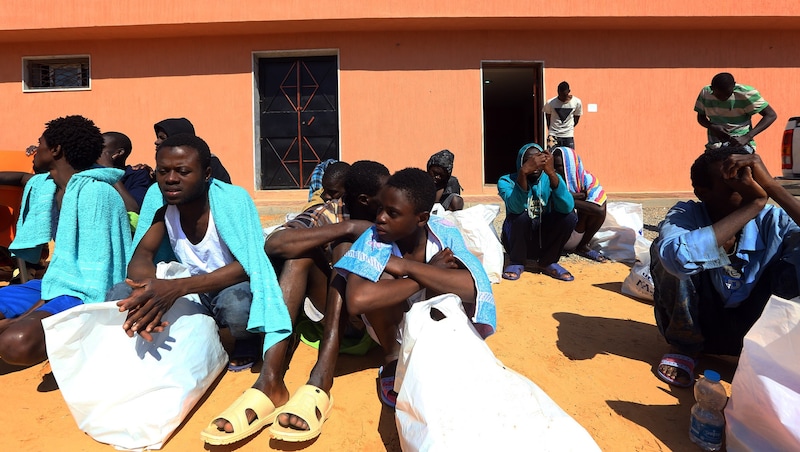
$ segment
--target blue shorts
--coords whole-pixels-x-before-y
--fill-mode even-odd
[[[0,288],[0,312],[6,318],[15,318],[25,313],[41,299],[41,279],[34,279],[24,284],[16,285],[12,285]],[[73,296],[63,295],[48,301],[36,310],[56,314],[76,306],[83,304],[82,300]]]

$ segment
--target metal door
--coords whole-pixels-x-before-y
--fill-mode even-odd
[[[260,189],[293,189],[306,188],[313,169],[322,160],[339,158],[337,56],[314,56],[312,57],[265,58],[259,59],[260,124],[261,172]]]

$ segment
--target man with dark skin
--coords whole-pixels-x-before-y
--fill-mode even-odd
[[[574,276],[558,264],[563,249],[575,226],[577,218],[574,212],[574,199],[567,189],[564,180],[555,170],[552,155],[533,142],[523,146],[518,152],[516,163],[517,172],[502,176],[497,183],[498,193],[505,203],[506,209],[506,218],[502,227],[502,237],[505,248],[509,256],[509,264],[505,267],[502,278],[512,280],[518,280],[523,271],[527,259],[537,259],[536,270],[561,281],[574,281]]]
[[[96,161],[100,165],[125,171],[124,176],[114,186],[120,194],[124,202],[127,211],[138,213],[145,195],[152,183],[148,169],[134,170],[131,165],[126,165],[126,161],[132,150],[131,140],[125,135],[119,132],[103,132],[104,145],[100,158]]]
[[[693,385],[696,360],[702,353],[738,355],[741,351],[744,336],[759,317],[772,294],[790,299],[798,295],[798,276],[797,267],[800,262],[796,244],[800,235],[800,202],[771,177],[757,154],[747,154],[745,150],[726,147],[707,151],[696,160],[691,169],[692,186],[699,201],[682,202],[673,207],[659,226],[659,235],[651,247],[651,271],[655,289],[654,298],[656,323],[671,349],[657,366],[657,377],[672,385],[686,387]],[[771,197],[777,205],[766,204]]]
[[[284,300],[294,323],[303,306],[304,299],[308,297],[319,311],[325,313],[323,337],[320,342],[318,358],[306,384],[290,398],[284,382],[284,376],[296,344],[287,338],[267,351],[260,374],[252,389],[262,392],[277,406],[275,422],[270,430],[275,438],[287,441],[305,441],[317,437],[333,403],[330,395],[341,336],[347,318],[343,303],[344,279],[331,272],[331,262],[335,262],[349,247],[350,243],[372,224],[378,207],[376,196],[388,175],[388,170],[379,163],[367,161],[354,162],[348,173],[343,197],[309,209],[270,235],[265,243],[265,251],[280,267],[279,280]],[[214,420],[202,433],[203,440],[212,445],[229,444],[256,433],[260,430],[253,410],[246,410],[246,425],[235,426],[237,413],[235,405]],[[315,406],[322,417],[318,418],[314,410]],[[306,411],[310,402],[311,412]]]
[[[213,215],[209,192],[215,187],[209,185],[211,179],[210,152],[204,141],[194,135],[180,134],[165,141],[156,154],[156,174],[159,189],[167,205],[157,210],[151,223],[142,236],[128,265],[127,294],[124,285],[117,285],[112,291],[123,291],[109,295],[110,299],[123,299],[117,303],[121,310],[130,312],[122,328],[130,337],[137,333],[147,340],[152,340],[152,333],[161,331],[165,325],[161,322],[161,318],[179,297],[189,294],[201,294],[201,300],[222,326],[228,326],[237,342],[252,341],[260,344],[259,335],[246,330],[253,295],[250,289],[250,277],[242,264],[232,243],[226,241],[222,223],[227,220]],[[189,268],[192,277],[167,280],[156,278],[154,259],[163,241],[168,238],[176,257]],[[244,199],[250,196],[238,187],[223,184],[223,188]]]
[[[708,139],[707,150],[727,144],[736,147],[743,147],[750,152],[755,152],[755,144],[754,137],[768,128],[776,120],[777,114],[773,109],[754,87],[736,83],[733,76],[729,73],[719,73],[713,77],[710,85],[703,88],[698,96],[694,109],[697,114],[697,120],[699,124],[708,130]],[[753,127],[750,118],[756,114],[760,114],[762,119]]]
[[[557,87],[557,97],[548,100],[543,109],[548,127],[548,135],[554,138],[557,142],[557,146],[564,146],[575,149],[574,136],[574,129],[578,125],[582,112],[582,103],[580,99],[572,95],[569,84],[564,80]]]
[[[32,169],[38,174],[26,179],[21,172],[12,177],[21,182],[25,179],[29,218],[23,219],[9,250],[22,257],[32,254],[38,259],[41,245],[54,239],[55,245],[49,269],[42,280],[31,280],[24,284],[3,287],[0,292],[0,357],[10,364],[31,365],[46,359],[45,339],[41,319],[86,303],[102,302],[114,279],[124,275],[125,260],[130,248],[131,234],[122,200],[112,186],[123,174],[119,170],[94,166],[102,148],[102,136],[92,121],[80,116],[69,116],[51,120],[40,138]],[[32,230],[25,224],[29,222],[47,222],[47,229],[43,231],[34,224]],[[56,222],[60,225],[57,230],[49,226]],[[49,188],[49,196],[43,196]]]
[[[392,390],[400,347],[398,340],[399,326],[410,304],[445,293],[453,293],[460,297],[468,314],[484,337],[492,333],[495,327],[494,302],[488,277],[477,259],[468,251],[458,230],[448,222],[429,213],[435,199],[435,187],[426,172],[415,168],[407,168],[393,174],[379,194],[380,207],[374,228],[367,230],[335,266],[340,272],[347,274],[347,304],[353,313],[363,314],[384,352],[385,365],[379,371],[380,384],[379,397],[387,406],[394,407],[397,394]],[[361,266],[361,261],[375,262],[366,269]]]
[[[582,159],[569,147],[556,147],[550,151],[553,156],[554,166],[558,174],[562,176],[567,184],[568,189],[573,197],[578,220],[575,227],[575,232],[581,236],[574,249],[575,253],[588,259],[603,263],[608,259],[601,253],[589,247],[590,241],[603,225],[606,217],[606,211],[607,197],[602,187],[594,176],[584,169]]]

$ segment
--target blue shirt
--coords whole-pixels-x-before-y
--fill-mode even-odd
[[[753,219],[744,226],[734,253],[729,256],[723,247],[717,245],[712,222],[703,204],[695,201],[680,202],[672,207],[659,226],[659,236],[657,240],[658,257],[666,270],[682,280],[704,271],[709,271],[715,289],[725,301],[725,308],[734,308],[748,297],[755,283],[762,275],[767,265],[780,258],[788,251],[784,246],[786,236],[800,231],[799,227],[783,209],[769,204]]]

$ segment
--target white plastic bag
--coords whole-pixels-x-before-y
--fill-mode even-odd
[[[649,245],[643,251],[637,252],[636,259],[628,275],[622,283],[621,293],[645,300],[654,301],[654,285],[650,270],[650,264],[651,260],[649,250]],[[643,247],[651,242],[643,237],[640,237],[637,241],[637,245],[641,242]]]
[[[744,347],[732,382],[730,399],[725,409],[727,450],[732,452],[743,451],[800,451],[800,358],[800,297],[790,301],[773,295],[759,319],[744,338]]]
[[[195,296],[179,298],[164,317],[170,324],[164,332],[153,334],[153,342],[147,342],[137,335],[130,339],[121,328],[128,313],[120,312],[115,302],[108,302],[82,305],[41,320],[45,331],[47,351],[53,373],[64,398],[80,429],[98,441],[110,444],[119,449],[160,449],[163,443],[179,425],[224,368],[228,359],[220,341],[216,324]],[[159,278],[176,269],[160,262],[158,266]]]
[[[482,264],[491,282],[500,283],[504,263],[503,248],[492,223],[500,212],[500,206],[492,204],[479,204],[460,211],[445,211],[438,202],[432,210],[433,214],[446,218],[455,224],[459,230],[469,251],[477,257]]]
[[[641,204],[626,202],[608,202],[606,219],[600,229],[590,241],[591,248],[602,251],[605,256],[619,262],[626,262],[631,263],[635,262],[637,254],[648,246],[642,241],[643,237],[643,212]]]
[[[445,294],[413,305],[405,317],[402,346],[396,374],[395,389],[398,393],[396,412],[396,421],[403,451],[541,450],[568,451],[600,451],[592,437],[537,386],[526,378],[502,365],[478,334],[465,314],[460,298],[452,294]],[[431,308],[439,310],[446,317],[438,321],[431,319]]]

